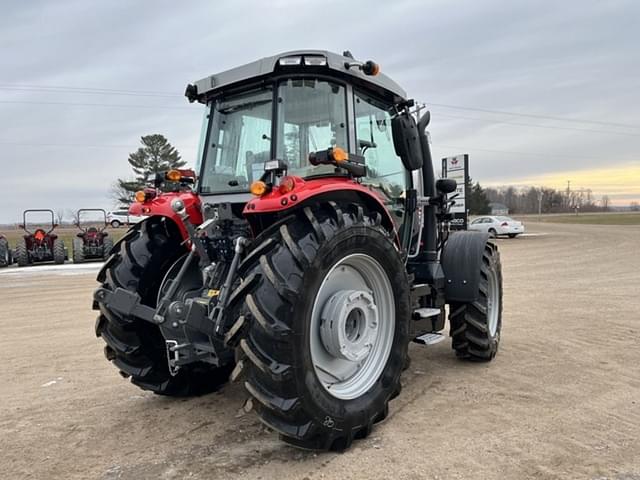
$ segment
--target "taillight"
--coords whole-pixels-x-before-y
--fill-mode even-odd
[[[295,187],[295,181],[292,177],[288,176],[286,176],[281,179],[278,189],[280,194],[284,194],[288,193],[294,189]]]

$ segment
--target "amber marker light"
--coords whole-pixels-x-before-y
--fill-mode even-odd
[[[140,203],[144,203],[146,199],[146,193],[142,190],[135,192],[135,200]]]
[[[259,180],[254,182],[253,182],[250,187],[250,191],[253,195],[257,196],[261,196],[267,193],[267,186],[265,182]]]
[[[166,179],[172,182],[179,182],[182,176],[182,174],[177,170],[170,170],[165,174]]]
[[[335,162],[340,163],[347,161],[349,157],[347,152],[343,149],[339,147],[334,147],[331,152],[332,157]]]

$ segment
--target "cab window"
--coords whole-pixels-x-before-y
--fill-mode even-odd
[[[310,78],[295,78],[280,83],[278,90],[278,141],[276,158],[286,160],[289,174],[305,177],[333,172],[334,168],[329,165],[313,166],[308,162],[309,153],[324,150],[336,146],[348,150],[347,139],[346,102],[345,88],[341,85],[330,81]]]
[[[391,117],[388,106],[364,94],[354,93],[354,102],[356,122],[356,146],[357,152],[365,157],[367,168],[367,176],[364,182],[379,190],[394,203],[404,198],[407,184],[407,175],[404,169],[400,158],[396,155],[393,143],[391,127]]]

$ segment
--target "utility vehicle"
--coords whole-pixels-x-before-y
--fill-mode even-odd
[[[453,348],[461,359],[489,362],[497,352],[501,331],[502,285],[499,252],[486,233],[449,231],[448,195],[456,189],[455,181],[435,178],[426,130],[430,116],[428,111],[415,122],[412,102],[401,87],[381,72],[377,63],[356,61],[351,54],[304,50],[280,54],[214,75],[187,86],[187,100],[201,103],[205,109],[197,172],[173,170],[157,177],[153,186],[138,192],[130,213],[149,217],[126,232],[99,274],[93,308],[100,310],[95,331],[105,342],[105,356],[137,386],[165,395],[187,395],[210,391],[229,378],[242,381],[261,420],[289,443],[306,449],[347,449],[353,440],[369,435],[373,425],[387,416],[389,401],[400,393],[400,381],[410,342],[432,343],[442,338],[448,304]]]
[[[107,223],[107,215],[104,209],[81,209],[76,212],[76,225],[80,231],[73,240],[73,263],[80,263],[90,260],[103,260],[107,258],[113,247],[113,240],[106,231]],[[96,220],[99,216],[100,220]]]
[[[48,262],[52,261],[57,264],[63,264],[66,258],[66,252],[63,240],[61,239],[53,232],[58,225],[54,222],[54,212],[49,209],[32,209],[23,211],[23,223],[19,226],[26,232],[17,242],[15,252],[15,259],[19,267],[27,266],[37,262]],[[51,216],[50,226],[45,227],[37,217],[37,214],[46,214]],[[32,232],[32,225],[36,227]],[[33,220],[30,224],[29,219]]]

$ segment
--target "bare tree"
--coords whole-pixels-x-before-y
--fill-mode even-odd
[[[66,217],[66,213],[65,209],[61,208],[60,208],[55,211],[55,221],[58,225],[62,225],[64,220]]]
[[[640,211],[640,203],[636,201],[632,201],[631,203],[630,201],[630,210],[635,212]]]
[[[607,211],[609,208],[610,203],[610,199],[608,195],[603,195],[601,199],[601,202],[603,210]]]

